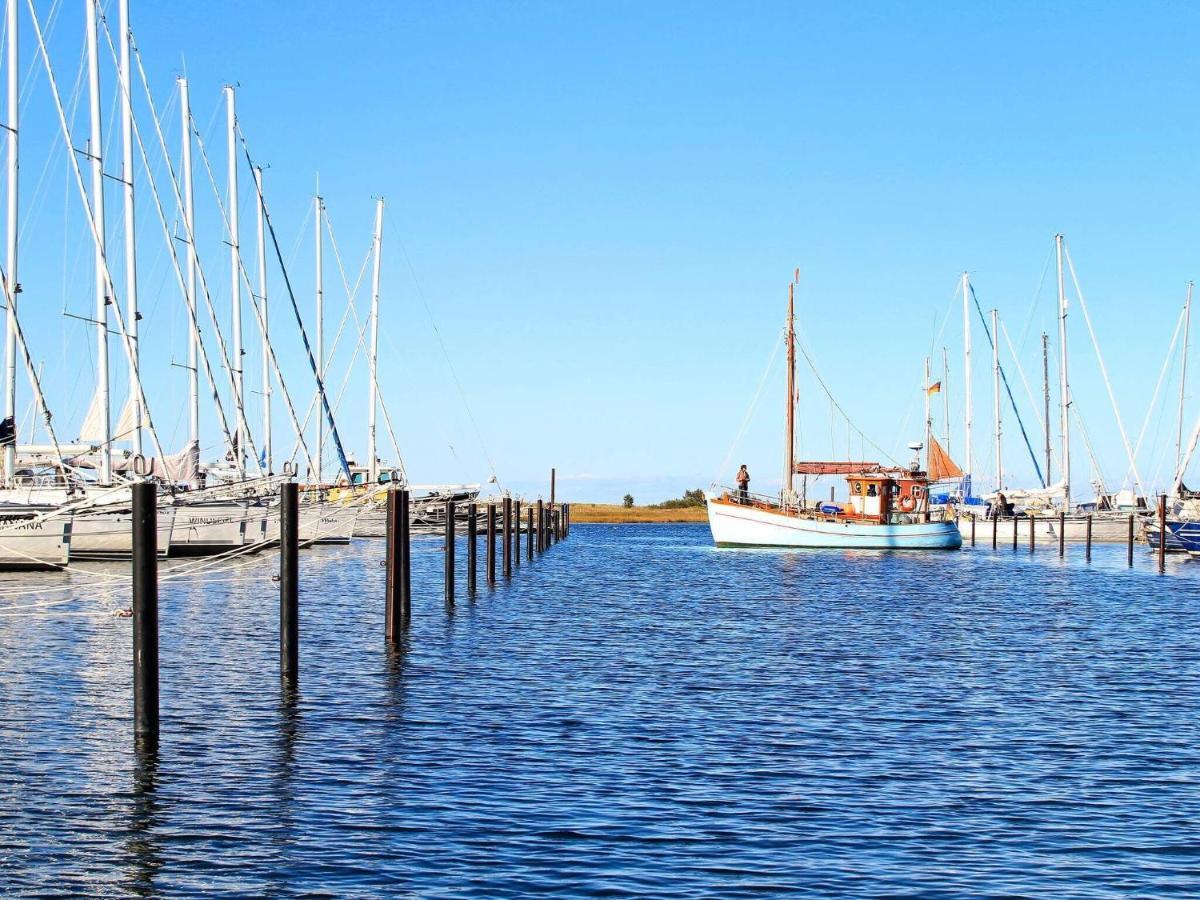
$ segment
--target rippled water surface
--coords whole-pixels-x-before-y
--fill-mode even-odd
[[[578,526],[570,538],[499,586],[443,608],[439,544],[421,541],[414,564],[414,621],[405,646],[392,653],[383,644],[381,541],[319,549],[301,556],[301,678],[294,697],[278,681],[276,561],[266,557],[223,579],[162,584],[162,742],[157,757],[138,756],[132,742],[130,622],[108,613],[127,604],[120,581],[65,575],[0,583],[0,886],[15,894],[329,893],[500,896],[526,893],[703,896],[783,893],[1098,896],[1200,892],[1200,561],[1173,560],[1161,577],[1143,548],[1128,571],[1123,548],[1098,548],[1090,565],[1073,549],[1064,563],[1050,550],[897,555],[713,550],[705,526]]]

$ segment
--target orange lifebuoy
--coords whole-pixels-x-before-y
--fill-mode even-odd
[[[900,509],[905,512],[910,512],[914,510],[916,503],[912,496],[905,496],[900,500],[899,505]]]

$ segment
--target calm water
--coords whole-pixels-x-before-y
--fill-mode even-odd
[[[783,893],[1107,896],[1200,893],[1200,562],[1177,561],[1160,577],[1141,547],[1134,571],[1124,568],[1124,548],[1098,548],[1093,562],[986,549],[933,555],[713,551],[705,526],[585,526],[501,587],[443,610],[438,545],[424,542],[415,562],[414,624],[406,647],[390,654],[382,642],[380,542],[314,551],[302,556],[301,675],[298,697],[283,693],[277,675],[277,596],[268,559],[220,582],[163,584],[163,736],[158,758],[138,758],[131,739],[130,622],[108,614],[123,602],[120,584],[53,577],[36,584],[69,586],[74,594],[15,595],[7,580],[0,605],[48,604],[0,619],[0,879],[6,894],[183,894],[193,892],[456,895],[573,894],[712,896]]]

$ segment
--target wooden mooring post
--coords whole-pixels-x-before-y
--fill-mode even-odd
[[[977,518],[975,513],[970,513],[970,544],[973,548],[976,544],[976,520]]]
[[[298,676],[298,568],[299,546],[299,484],[290,481],[281,484],[280,509],[280,548],[279,601],[280,665],[282,677],[292,683]]]
[[[468,503],[467,538],[467,590],[469,595],[476,594],[478,525],[477,520],[477,503]]]
[[[531,563],[533,562],[533,506],[526,510],[526,560]]]
[[[409,504],[409,492],[405,489],[392,488],[387,493],[385,562],[386,572],[385,603],[385,637],[389,643],[399,643],[404,630],[409,626],[411,614],[411,574]]]
[[[1012,548],[1015,552],[1018,548],[1019,539],[1018,530],[1019,522],[1014,512],[1012,519],[1013,536]]]
[[[1158,568],[1160,573],[1165,572],[1165,568],[1166,546],[1167,542],[1166,537],[1167,526],[1166,519],[1166,494],[1161,494],[1158,499],[1158,506],[1157,513],[1159,532],[1158,555]]]
[[[1092,540],[1093,518],[1090,512],[1086,517],[1085,546],[1085,560],[1090,562],[1092,553]]]
[[[998,522],[999,518],[998,515],[992,515],[992,538],[991,545],[993,550],[997,550],[998,532]]]
[[[512,577],[512,537],[513,533],[512,522],[512,497],[504,497],[502,502],[503,526],[502,554],[503,560],[503,573],[506,580]]]
[[[132,485],[132,614],[134,709],[134,734],[136,743],[151,748],[157,744],[159,732],[159,649],[157,559],[157,488],[153,482],[138,482]]]
[[[1127,566],[1132,567],[1134,558],[1135,517],[1132,513],[1128,515],[1127,530]]]
[[[1065,556],[1065,511],[1060,511],[1058,515],[1058,554],[1060,558]]]
[[[512,508],[513,522],[513,546],[512,561],[514,568],[519,568],[521,563],[521,503],[519,499],[514,499]]]
[[[545,525],[544,506],[543,502],[540,498],[537,502],[537,550],[539,554],[545,551]]]
[[[486,579],[489,586],[494,586],[496,582],[496,549],[495,545],[496,529],[496,509],[494,503],[489,503],[487,509],[486,536]]]
[[[456,513],[454,500],[447,500],[445,504],[444,551],[445,604],[451,608],[455,602],[455,576],[456,572],[455,557],[455,517]]]
[[[1031,553],[1035,552],[1035,543],[1036,537],[1035,533],[1036,525],[1036,517],[1032,512],[1028,514],[1029,522],[1029,550]]]

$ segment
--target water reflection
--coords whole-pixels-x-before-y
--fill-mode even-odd
[[[132,789],[130,797],[130,819],[128,833],[124,846],[129,874],[128,886],[136,896],[156,896],[155,881],[163,866],[162,849],[158,835],[159,817],[157,791],[159,756],[157,740],[146,740],[134,752]]]

